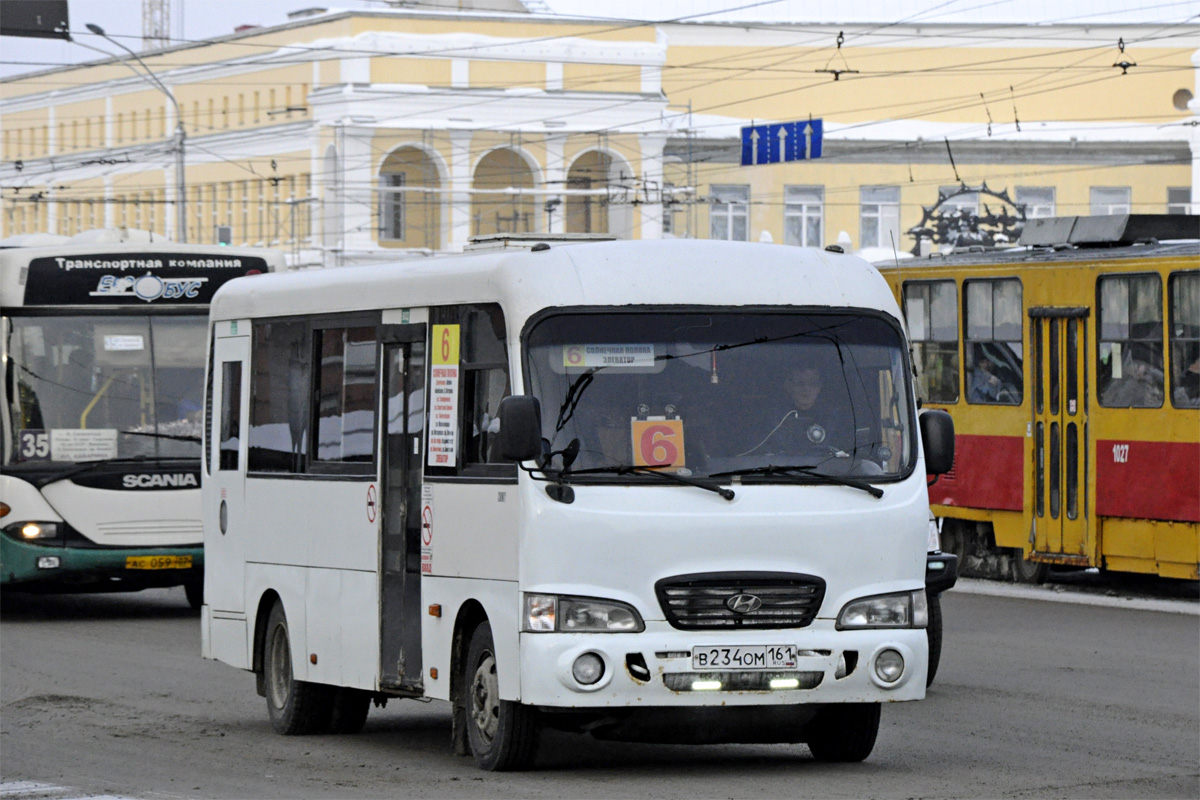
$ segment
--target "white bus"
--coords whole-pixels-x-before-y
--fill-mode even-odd
[[[203,492],[207,570],[202,618],[202,654],[254,673],[275,730],[284,734],[358,731],[373,699],[436,698],[452,704],[453,748],[489,770],[530,766],[545,726],[610,738],[682,742],[806,742],[819,760],[861,761],[875,745],[881,703],[921,699],[926,689],[926,473],[948,470],[954,444],[948,414],[916,415],[908,348],[894,297],[874,267],[850,255],[790,247],[693,241],[645,241],[574,245],[274,276],[228,285],[214,298],[211,319],[211,403]]]
[[[204,389],[204,359],[208,304],[216,289],[233,278],[282,268],[282,255],[267,251],[158,242],[106,243],[98,230],[95,242],[0,248],[0,361],[3,365],[0,425],[0,588],[23,591],[132,591],[150,587],[185,585],[188,602],[200,608],[203,562],[199,480]]]

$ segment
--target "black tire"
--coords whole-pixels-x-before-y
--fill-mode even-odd
[[[332,714],[334,693],[333,687],[294,680],[287,620],[281,603],[276,603],[269,616],[264,641],[263,661],[264,685],[268,711],[272,725],[276,732],[283,735],[305,735],[325,732],[329,726]]]
[[[927,628],[928,648],[928,669],[926,683],[927,688],[931,685],[936,675],[940,661],[943,631],[942,612],[940,602],[940,594],[929,594],[928,599],[928,624]]]
[[[510,701],[500,700],[498,692],[497,667],[490,624],[485,622],[476,628],[471,637],[463,672],[466,697],[466,723],[469,747],[480,769],[491,771],[523,770],[531,766],[536,757],[540,736],[540,727],[535,709]]]
[[[335,734],[349,734],[358,733],[363,727],[368,716],[371,702],[371,693],[363,690],[343,687],[335,690],[333,700],[329,731]]]
[[[194,610],[200,610],[203,604],[203,581],[189,581],[184,584],[185,596],[190,607]]]
[[[1045,581],[1049,571],[1049,564],[1042,562],[1036,562],[1025,559],[1022,550],[1012,550],[1014,582],[1021,584],[1041,584]]]
[[[880,703],[831,705],[821,709],[809,724],[806,734],[808,745],[815,759],[824,762],[859,762],[865,760],[873,749],[877,736],[880,718]]]

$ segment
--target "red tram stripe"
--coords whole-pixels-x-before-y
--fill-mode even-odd
[[[1097,514],[1102,516],[1200,522],[1200,442],[1158,442],[1119,440],[1098,440],[1096,444],[1097,488],[1096,501]]]
[[[974,508],[1021,511],[1024,506],[1024,441],[1022,437],[973,435],[957,435],[955,443],[955,458],[952,472],[941,477],[929,490],[930,502],[934,504]]]

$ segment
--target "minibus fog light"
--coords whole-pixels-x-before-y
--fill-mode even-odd
[[[38,569],[55,569],[60,567],[61,562],[59,556],[50,556],[46,557],[38,557],[36,564]]]
[[[599,681],[604,675],[604,662],[596,653],[585,653],[577,658],[572,667],[572,674],[576,681],[583,685],[592,685]]]
[[[885,649],[878,654],[875,660],[875,671],[879,679],[887,683],[893,683],[900,678],[904,670],[904,658],[899,652],[893,649]]]

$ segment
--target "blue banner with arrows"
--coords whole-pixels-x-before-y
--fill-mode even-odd
[[[822,154],[823,132],[823,119],[749,126],[741,128],[742,142],[741,165],[746,166],[795,161],[819,158]]]

